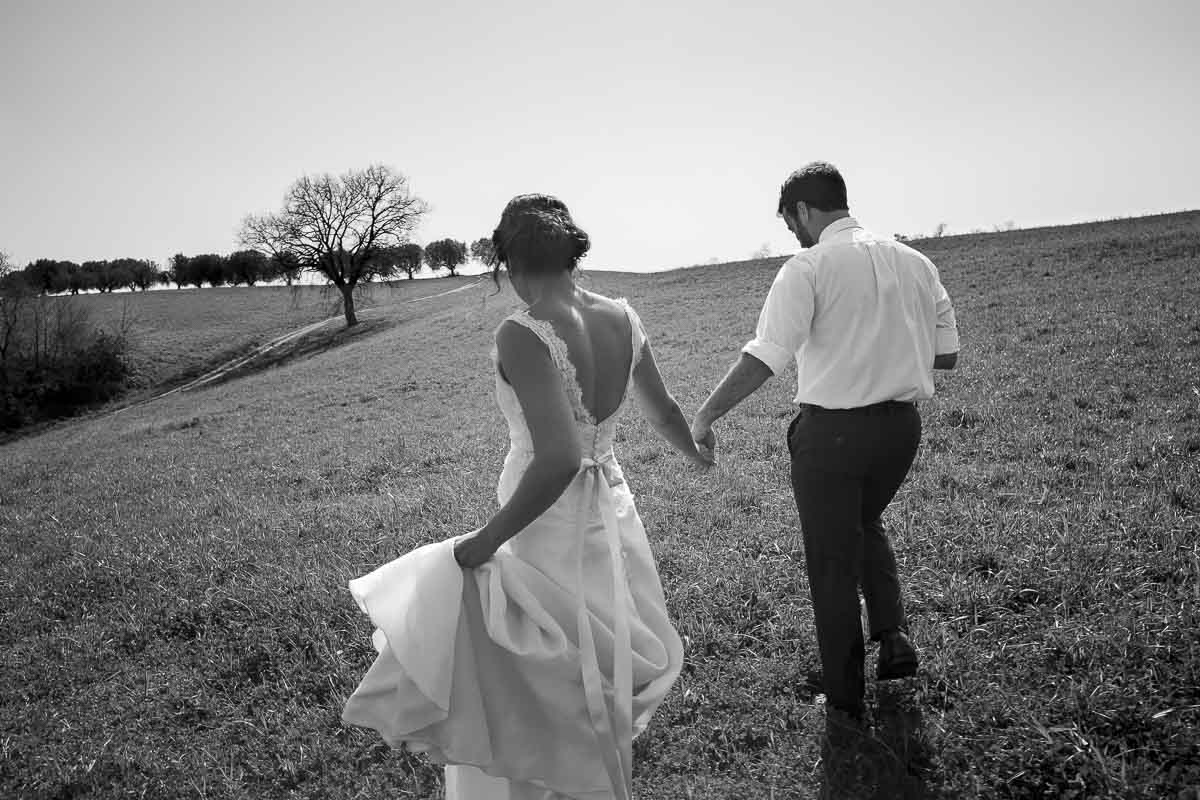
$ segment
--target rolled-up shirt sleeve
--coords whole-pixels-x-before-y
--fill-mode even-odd
[[[955,314],[949,295],[939,279],[936,283],[936,299],[935,306],[937,318],[935,333],[935,355],[944,355],[958,352],[960,346]]]
[[[784,371],[809,336],[814,311],[814,293],[811,273],[797,257],[784,264],[777,275],[761,310],[754,338],[743,347],[742,351],[760,360],[776,375]]]

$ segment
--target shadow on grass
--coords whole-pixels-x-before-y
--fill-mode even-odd
[[[274,348],[204,383],[204,387],[217,385],[236,379],[241,378],[298,360],[312,357],[330,351],[368,336],[380,333],[394,326],[398,320],[387,318],[374,318],[360,321],[354,326],[348,328],[343,326],[320,329]]]
[[[371,318],[349,328],[342,326],[318,330],[280,345],[193,387],[198,388],[218,385],[297,360],[314,356],[329,351],[367,336],[382,332],[394,326],[399,321],[393,318]],[[121,411],[147,403],[186,386],[196,378],[211,372],[214,366],[234,360],[253,352],[259,345],[246,345],[239,351],[227,351],[166,381],[147,387],[129,387],[121,397],[106,404],[79,407],[69,415],[40,421],[12,430],[0,432],[0,446],[6,445],[19,439],[35,435],[68,422],[77,422]]]
[[[921,712],[915,693],[899,685],[879,684],[873,729],[853,732],[829,730],[819,733],[822,758],[820,776],[820,798],[831,800],[918,800],[933,796],[927,778],[932,769],[932,755]]]

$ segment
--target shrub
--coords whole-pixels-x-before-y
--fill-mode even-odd
[[[84,408],[112,399],[124,389],[129,370],[125,359],[128,324],[125,320],[115,330],[105,331],[93,324],[85,308],[70,298],[38,297],[26,289],[9,286],[0,295],[0,431],[10,431],[38,421],[69,416]]]

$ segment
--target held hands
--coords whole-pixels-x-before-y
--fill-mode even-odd
[[[499,547],[486,532],[485,528],[479,528],[457,539],[454,544],[454,551],[455,559],[462,568],[473,569],[487,562]]]
[[[706,466],[713,466],[716,461],[716,438],[710,426],[697,417],[691,424],[691,435],[695,445],[700,463]]]

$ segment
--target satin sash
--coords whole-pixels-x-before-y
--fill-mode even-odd
[[[612,488],[625,482],[615,469],[615,457],[611,452],[597,459],[583,458],[578,476],[584,483],[578,511],[578,550],[576,584],[578,596],[577,627],[584,688],[590,719],[616,800],[632,800],[632,654],[625,565]],[[612,586],[614,633],[612,674],[614,694],[611,715],[604,697],[602,673],[599,666],[583,582],[584,535],[590,518],[590,508],[600,508],[612,567]]]

